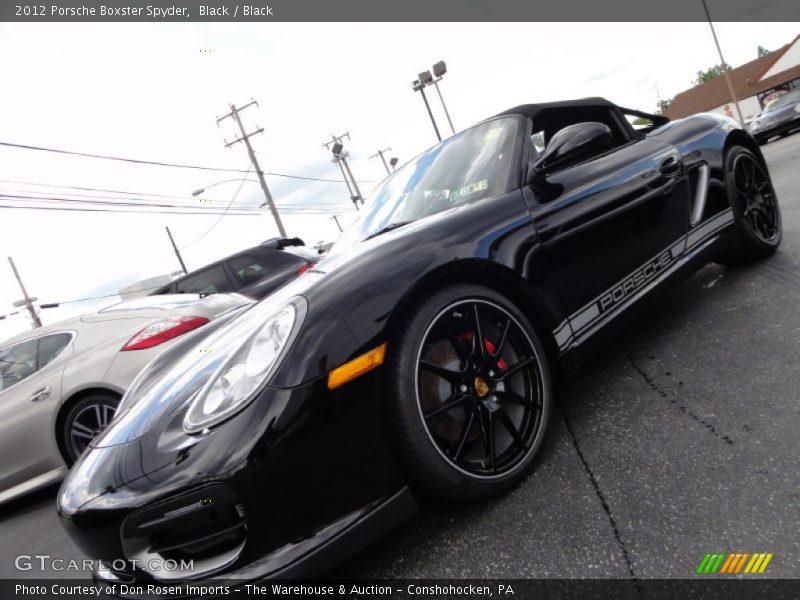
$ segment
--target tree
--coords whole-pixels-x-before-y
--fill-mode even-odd
[[[667,111],[671,103],[672,99],[660,99],[658,102],[657,114],[662,115],[666,115],[666,111]]]
[[[758,57],[761,57],[766,55],[770,53],[770,51],[762,46],[759,45],[757,49]]]
[[[692,83],[695,85],[699,85],[721,75],[726,71],[730,71],[731,67],[726,63],[720,63],[722,64],[717,64],[705,70],[697,71],[697,79]]]

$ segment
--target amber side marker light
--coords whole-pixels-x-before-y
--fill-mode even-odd
[[[355,379],[384,363],[387,343],[381,345],[334,369],[329,373],[327,385],[328,389],[333,390]]]

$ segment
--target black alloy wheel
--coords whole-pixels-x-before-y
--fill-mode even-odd
[[[723,255],[716,260],[721,264],[736,264],[764,258],[773,254],[781,243],[782,237],[782,222],[779,204],[768,172],[762,161],[749,150],[740,146],[732,146],[725,155],[725,184],[728,201],[733,213],[734,224]]]
[[[741,153],[736,156],[733,167],[734,188],[744,209],[742,215],[748,222],[753,233],[757,237],[763,242],[769,244],[773,242],[779,233],[781,222],[776,196],[768,176],[753,155],[746,153]]]
[[[502,308],[485,300],[471,299],[453,304],[442,311],[431,324],[420,348],[416,378],[419,408],[431,439],[445,458],[472,476],[492,477],[512,469],[527,454],[542,417],[542,384],[535,350],[521,326]]]
[[[62,435],[62,443],[68,465],[72,465],[86,449],[94,438],[107,427],[115,415],[120,400],[111,396],[98,394],[85,397],[71,407],[64,420]]]
[[[415,312],[408,327],[397,343],[389,374],[392,420],[403,459],[412,481],[430,495],[453,499],[478,499],[498,494],[516,484],[527,472],[542,443],[552,403],[552,386],[545,352],[535,332],[524,315],[503,296],[480,286],[464,285],[446,288],[436,293]]]

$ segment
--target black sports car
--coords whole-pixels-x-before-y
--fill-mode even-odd
[[[673,122],[594,98],[513,108],[447,139],[397,170],[375,190],[356,224],[342,236],[325,261],[250,309],[199,329],[154,361],[127,393],[112,424],[82,457],[59,492],[58,509],[66,528],[85,553],[107,565],[98,576],[107,580],[233,577],[244,580],[312,573],[341,560],[415,512],[420,494],[461,501],[486,498],[506,491],[526,476],[541,446],[553,406],[553,374],[571,370],[653,293],[710,261],[730,262],[761,258],[773,253],[781,240],[781,216],[765,162],[755,141],[729,119],[704,115]],[[637,131],[629,122],[649,124]]]
[[[765,144],[773,137],[789,133],[800,128],[800,90],[794,90],[785,94],[768,105],[749,125],[749,131],[760,144]]]

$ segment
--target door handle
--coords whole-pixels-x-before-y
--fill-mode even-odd
[[[30,396],[30,401],[34,402],[45,399],[50,395],[51,390],[50,386],[46,386],[41,388],[35,392]]]
[[[673,155],[661,161],[659,165],[659,170],[661,174],[670,177],[677,175],[681,172],[682,162],[677,156]]]

